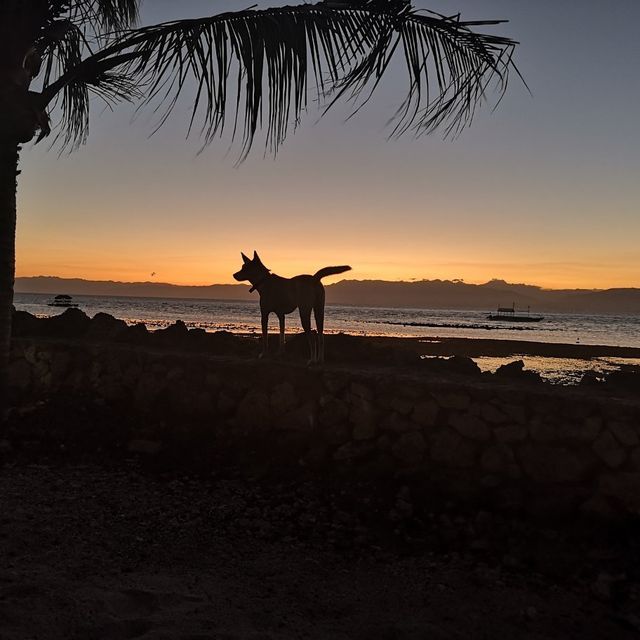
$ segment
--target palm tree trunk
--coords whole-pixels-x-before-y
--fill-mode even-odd
[[[11,331],[13,307],[13,294],[15,274],[16,197],[19,153],[18,142],[6,141],[0,141],[0,422],[2,420],[8,405],[9,369],[9,360],[11,344]]]

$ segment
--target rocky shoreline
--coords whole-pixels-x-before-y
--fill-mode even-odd
[[[514,359],[495,371],[496,378],[537,383],[546,382],[538,371],[525,369],[522,358],[526,356],[587,360],[601,358],[640,359],[640,349],[629,347],[545,343],[524,341],[459,338],[400,338],[355,336],[344,334],[330,334],[325,337],[328,362],[335,365],[397,367],[414,372],[441,375],[458,375],[490,378],[495,374],[480,370],[473,357],[500,357]],[[75,340],[84,343],[110,343],[141,348],[203,353],[222,357],[255,358],[260,350],[258,336],[221,331],[209,333],[197,328],[189,329],[181,320],[165,329],[149,331],[144,324],[130,325],[107,314],[98,313],[91,319],[79,309],[68,309],[63,314],[41,319],[23,311],[14,312],[14,338]],[[580,383],[600,392],[633,393],[640,391],[640,366],[620,364],[618,370],[608,371],[587,370],[579,379]],[[278,355],[278,335],[270,335],[272,356],[283,362],[304,363],[308,353],[306,338],[301,334],[294,334],[288,338],[285,354]]]
[[[153,334],[105,315],[88,319],[80,310],[70,310],[61,316],[40,320],[31,317],[15,325],[21,337],[14,337],[11,373],[16,411],[4,430],[10,445],[33,442],[68,445],[81,440],[151,455],[159,465],[209,470],[227,462],[243,471],[270,477],[284,470],[294,475],[310,472],[384,481],[402,476],[430,500],[543,517],[571,519],[580,516],[627,520],[640,512],[640,407],[636,390],[637,372],[611,374],[605,382],[586,378],[577,388],[550,385],[515,361],[492,374],[482,373],[470,357],[458,356],[424,359],[408,351],[347,336],[332,336],[337,362],[320,367],[307,367],[305,338],[291,340],[286,357],[257,360],[257,340],[225,334],[207,334],[178,324]]]
[[[414,638],[633,638],[640,634],[640,570],[637,528],[640,509],[640,408],[631,371],[624,382],[591,380],[576,388],[553,386],[516,364],[497,374],[483,374],[462,351],[424,360],[418,343],[329,336],[333,362],[322,369],[305,367],[306,341],[293,338],[285,358],[258,362],[256,338],[193,331],[180,324],[152,333],[103,315],[90,320],[79,311],[43,320],[18,315],[11,363],[15,406],[0,433],[0,552],[6,561],[0,571],[0,627],[3,637],[80,638],[362,638],[410,640]]]

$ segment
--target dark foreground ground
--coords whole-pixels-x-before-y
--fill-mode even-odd
[[[326,481],[262,481],[230,476],[191,477],[150,471],[134,459],[16,453],[6,450],[0,472],[0,639],[113,639],[360,638],[370,640],[430,639],[555,638],[635,638],[640,636],[640,591],[637,586],[635,532],[609,535],[543,528],[482,513],[457,515],[452,510],[431,513],[404,489],[394,490],[391,504],[368,486],[333,487]]]

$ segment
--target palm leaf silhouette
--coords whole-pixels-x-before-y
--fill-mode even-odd
[[[70,28],[49,54],[58,56],[59,76],[54,80],[48,63],[41,98],[43,107],[57,100],[62,113],[60,130],[65,144],[76,145],[86,140],[91,92],[109,101],[142,98],[142,103],[159,112],[158,126],[163,124],[187,89],[194,90],[189,129],[197,128],[206,146],[230,124],[232,138],[241,137],[240,160],[245,158],[260,127],[265,128],[267,147],[275,153],[291,129],[295,127],[308,104],[308,88],[314,88],[314,97],[327,108],[343,96],[354,102],[354,112],[361,108],[379,83],[398,49],[402,51],[407,73],[407,88],[393,120],[392,136],[410,131],[418,135],[443,127],[445,135],[456,134],[472,120],[476,107],[493,81],[500,97],[506,89],[509,72],[514,69],[512,54],[516,43],[507,38],[479,33],[474,28],[496,24],[500,21],[463,22],[459,16],[449,17],[414,10],[404,1],[333,2],[226,13],[199,19],[183,20],[139,28],[122,28],[136,18],[137,2],[86,2],[74,21],[94,23],[97,18],[117,29],[102,35],[107,44],[80,61],[83,27]],[[126,20],[116,20],[117,9],[125,10]]]

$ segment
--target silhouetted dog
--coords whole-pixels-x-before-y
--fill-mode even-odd
[[[351,266],[340,266],[326,267],[311,275],[299,275],[289,279],[271,273],[269,269],[263,265],[256,251],[251,260],[242,252],[243,266],[233,277],[238,281],[249,281],[252,285],[250,291],[258,290],[260,297],[260,303],[262,327],[262,356],[266,355],[268,348],[268,315],[273,312],[278,316],[280,328],[280,352],[285,347],[285,316],[298,308],[303,329],[308,339],[310,351],[310,362],[322,362],[324,358],[324,344],[323,337],[325,294],[321,279],[326,276],[342,273],[351,269]],[[318,338],[316,343],[311,332],[311,313],[312,309],[315,317]]]

